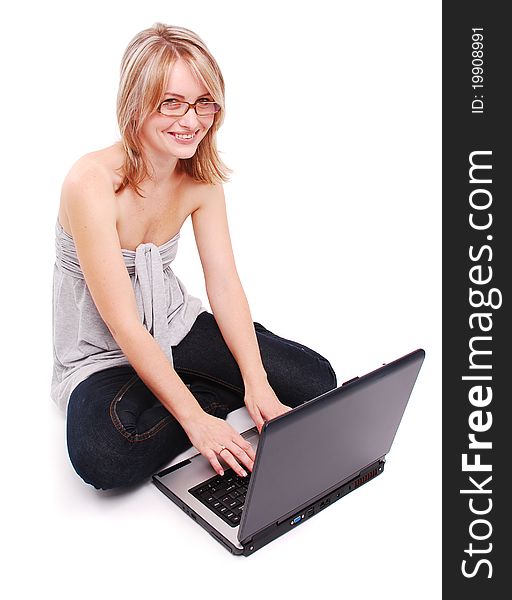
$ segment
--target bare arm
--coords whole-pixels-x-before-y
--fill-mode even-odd
[[[244,402],[260,433],[265,420],[269,420],[292,409],[280,402],[270,385],[262,362],[257,339],[249,306],[236,269],[230,238],[223,190],[221,185],[204,186],[201,206],[192,215],[195,236],[205,276],[205,283],[211,307],[224,339],[239,367],[244,383],[245,391]]]
[[[259,348],[247,299],[239,278],[234,259],[228,226],[224,194],[221,184],[213,186],[204,186],[201,206],[192,215],[192,219],[195,237],[205,277],[205,284],[211,308],[226,343],[238,364],[246,388],[266,380],[266,374],[261,359]]]

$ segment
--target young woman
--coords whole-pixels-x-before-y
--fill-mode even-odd
[[[264,422],[336,386],[336,376],[329,362],[313,350],[275,335],[253,319],[236,270],[228,228],[223,188],[228,172],[216,150],[216,133],[224,117],[224,81],[219,67],[201,39],[192,31],[159,23],[135,36],[123,55],[117,110],[121,140],[110,147],[86,154],[73,165],[64,180],[56,230],[56,261],[54,275],[54,367],[51,396],[67,413],[67,444],[72,465],[84,481],[101,490],[139,483],[192,445],[209,460],[216,473],[223,474],[222,461],[240,475],[253,468],[254,449],[224,420],[229,412],[245,405],[260,432]],[[185,287],[172,270],[181,226],[190,215],[201,261],[211,313]]]

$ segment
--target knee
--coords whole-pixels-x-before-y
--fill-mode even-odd
[[[101,426],[96,428],[91,427],[68,412],[67,425],[67,446],[69,459],[73,468],[83,481],[97,489],[105,490],[130,485],[137,482],[133,480],[133,465],[130,469],[129,457],[113,436],[106,435]]]
[[[74,448],[68,445],[68,453],[71,464],[75,471],[84,482],[92,486],[96,489],[111,489],[110,482],[106,482],[96,471],[94,458],[85,456],[81,453],[77,452]]]
[[[102,444],[95,443],[84,434],[79,441],[74,436],[70,436],[68,431],[68,437],[67,441],[68,453],[71,464],[75,471],[81,478],[84,482],[99,490],[106,490],[123,486],[129,484],[124,479],[122,474],[124,470],[112,453],[108,453]]]
[[[337,380],[335,372],[328,360],[316,354],[305,356],[306,350],[294,361],[283,364],[281,370],[273,370],[269,375],[269,381],[280,400],[287,405],[295,407],[337,387]]]
[[[302,390],[302,402],[310,400],[319,396],[337,387],[337,378],[334,370],[330,362],[321,355],[314,351],[307,349],[307,360],[301,364],[304,371],[300,379]]]
[[[337,387],[337,378],[334,370],[330,362],[324,357],[319,358],[317,367],[313,372],[312,383],[316,391],[315,392],[313,398]]]
[[[326,391],[328,391],[336,388],[338,384],[337,383],[337,377],[333,368],[330,362],[326,359],[324,359],[325,363],[323,378],[323,382],[326,387]]]

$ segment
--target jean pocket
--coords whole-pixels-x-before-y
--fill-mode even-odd
[[[110,407],[110,414],[112,422],[121,435],[130,442],[140,442],[151,438],[169,424],[173,417],[158,400],[144,383],[136,374],[119,391],[112,400]]]

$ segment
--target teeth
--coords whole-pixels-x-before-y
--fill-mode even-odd
[[[194,136],[194,134],[184,134],[172,133],[176,138],[181,139],[188,140],[193,138]]]

